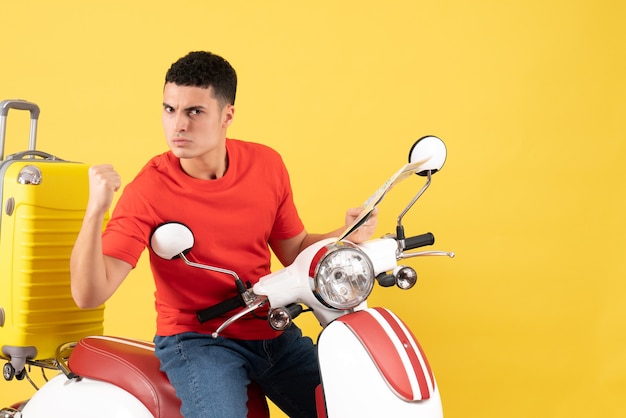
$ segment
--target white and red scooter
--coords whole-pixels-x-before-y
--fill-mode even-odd
[[[453,253],[437,251],[411,251],[435,243],[431,233],[406,237],[402,223],[403,217],[430,185],[432,174],[440,170],[446,160],[446,147],[438,137],[426,136],[417,141],[411,149],[409,162],[391,177],[366,203],[362,215],[338,238],[321,241],[305,249],[290,266],[265,276],[252,286],[246,286],[234,271],[190,262],[185,255],[194,248],[193,234],[188,228],[174,220],[161,226],[152,235],[151,248],[158,256],[194,267],[232,275],[239,291],[238,296],[198,313],[198,320],[203,321],[232,311],[233,315],[214,332],[215,337],[232,323],[262,307],[269,306],[268,322],[277,330],[286,329],[305,306],[314,313],[323,329],[317,343],[322,384],[317,393],[318,417],[337,418],[379,416],[435,418],[443,416],[441,401],[435,377],[420,344],[403,322],[388,308],[367,308],[367,300],[376,282],[383,287],[396,286],[407,290],[416,283],[417,275],[414,268],[398,264],[399,260],[420,256],[443,255],[453,257]],[[0,417],[38,418],[55,416],[106,417],[180,417],[179,403],[164,374],[160,372],[152,343],[115,337],[92,336],[59,348],[57,359],[35,366],[58,369],[62,372],[43,385],[29,401],[0,411]],[[344,239],[360,227],[389,190],[396,184],[414,174],[424,176],[427,181],[399,216],[395,233],[357,245]],[[269,413],[265,399],[259,388],[251,385],[249,389],[248,417],[268,417]]]

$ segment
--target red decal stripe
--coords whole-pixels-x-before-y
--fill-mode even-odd
[[[320,384],[315,388],[316,402],[317,414],[317,418],[327,418],[327,414],[324,393],[322,384]]]
[[[430,396],[430,391],[426,375],[430,380],[430,387],[434,387],[434,380],[430,366],[426,357],[419,343],[405,324],[403,329],[399,324],[397,319],[387,310],[382,308],[374,308],[386,321],[392,328],[394,332],[400,339],[401,343],[405,348],[410,360],[417,379],[419,384],[421,395],[421,399],[428,399]],[[414,342],[424,363],[423,367],[411,343],[411,339]],[[408,334],[403,330],[407,330]]]
[[[309,277],[313,278],[315,277],[315,273],[317,266],[322,258],[325,256],[328,251],[328,249],[325,245],[324,247],[320,248],[316,254],[314,256],[309,267]]]
[[[400,397],[411,400],[414,399],[413,391],[403,362],[395,346],[379,322],[367,311],[359,311],[338,319],[346,324],[360,340],[369,353],[382,375]]]

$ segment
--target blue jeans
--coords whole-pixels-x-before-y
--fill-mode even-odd
[[[161,363],[161,370],[165,372],[182,402],[181,413],[185,418],[246,418],[247,387],[251,380],[258,383],[270,399],[290,417],[316,417],[315,398],[315,388],[320,382],[316,348],[310,338],[302,336],[301,330],[293,324],[278,337],[270,340],[236,340],[196,333],[186,333],[165,337],[155,336],[156,354]]]

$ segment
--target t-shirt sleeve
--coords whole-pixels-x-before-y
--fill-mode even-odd
[[[146,248],[151,231],[150,230],[149,215],[150,211],[142,201],[141,197],[136,193],[131,183],[125,189],[113,211],[111,218],[107,224],[102,236],[103,253],[108,256],[120,259],[130,264],[135,267],[144,249]]]
[[[294,237],[304,230],[304,225],[300,217],[294,202],[293,195],[288,172],[281,158],[279,157],[276,170],[278,178],[278,184],[281,189],[279,195],[281,198],[279,202],[275,222],[269,239],[289,239]]]

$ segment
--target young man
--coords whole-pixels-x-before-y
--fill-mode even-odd
[[[346,226],[323,235],[307,233],[294,205],[287,171],[278,153],[264,145],[226,138],[227,129],[233,121],[237,76],[227,60],[208,52],[192,52],[172,64],[165,77],[162,120],[169,151],[151,159],[124,191],[103,234],[101,228],[104,216],[111,206],[114,193],[121,187],[121,179],[111,165],[94,166],[89,170],[90,193],[86,214],[71,257],[72,294],[77,304],[84,308],[97,307],[108,299],[135,266],[154,229],[164,222],[177,221],[186,225],[194,232],[195,244],[190,256],[193,261],[233,270],[244,280],[253,283],[270,272],[270,247],[283,265],[290,265],[301,250],[317,240],[338,235]],[[201,325],[195,313],[234,296],[237,291],[231,276],[188,267],[180,262],[162,260],[150,251],[150,262],[156,286],[155,305],[157,313],[156,354],[182,402],[181,411],[185,417],[246,417],[247,387],[251,381],[257,382],[269,398],[290,416],[315,417],[314,390],[319,381],[316,351],[310,338],[303,337],[296,325],[281,333],[270,328],[266,321],[251,317],[236,322],[215,339],[210,335],[225,318],[216,318]],[[365,241],[374,231],[377,219],[373,215],[364,226],[348,238],[355,242]],[[346,214],[347,226],[360,214],[360,209],[349,209]]]

